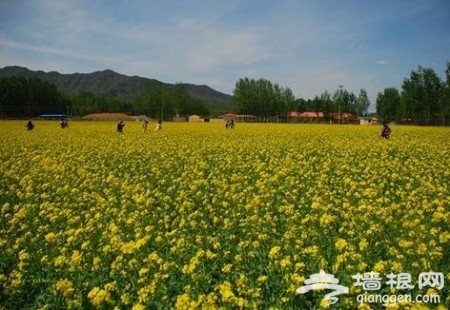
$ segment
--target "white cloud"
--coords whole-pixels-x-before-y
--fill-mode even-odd
[[[6,39],[0,37],[0,44],[10,49],[15,50],[25,50],[38,53],[45,54],[50,54],[60,56],[64,56],[74,58],[81,60],[93,61],[112,62],[117,62],[119,58],[110,56],[100,56],[91,54],[83,53],[79,53],[71,49],[67,48],[57,48],[46,46],[34,45]]]

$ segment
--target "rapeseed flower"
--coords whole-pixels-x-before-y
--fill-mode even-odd
[[[111,296],[110,294],[107,290],[101,289],[98,287],[94,287],[88,294],[87,296],[92,304],[96,307],[99,307],[104,304],[110,302]]]
[[[1,172],[0,193],[0,233],[1,265],[0,286],[4,308],[28,308],[31,301],[53,308],[61,306],[79,308],[87,300],[94,307],[174,308],[189,305],[193,308],[303,308],[321,303],[314,294],[297,296],[295,292],[311,274],[321,269],[331,271],[350,290],[338,307],[352,310],[360,306],[355,299],[362,289],[351,285],[351,275],[372,271],[384,276],[388,273],[410,272],[413,278],[427,270],[445,271],[449,269],[446,253],[450,239],[449,185],[448,180],[450,133],[448,128],[398,127],[396,136],[389,141],[379,141],[376,127],[338,126],[295,124],[240,124],[233,132],[223,130],[221,124],[168,123],[164,132],[144,134],[138,124],[130,123],[127,132],[119,136],[110,130],[116,124],[74,122],[68,131],[61,132],[50,122],[42,122],[33,133],[17,131],[19,123],[2,121],[0,125]],[[439,293],[442,303],[449,303],[450,292],[445,286]],[[415,305],[396,305],[407,308]]]

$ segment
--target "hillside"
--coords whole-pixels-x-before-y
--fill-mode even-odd
[[[98,95],[117,99],[125,101],[131,101],[137,96],[143,93],[149,82],[156,81],[169,88],[173,87],[176,85],[161,82],[154,79],[136,76],[129,76],[121,74],[111,70],[107,70],[90,73],[81,73],[63,74],[56,72],[33,71],[23,67],[15,66],[8,66],[0,69],[0,77],[11,77],[15,76],[34,77],[38,78],[53,84],[62,92],[68,95],[75,95],[81,92],[90,92]],[[204,100],[210,108],[228,110],[231,104],[232,96],[217,91],[205,85],[184,84],[190,96]]]

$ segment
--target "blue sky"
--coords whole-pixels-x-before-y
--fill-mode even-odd
[[[27,67],[32,70],[55,71],[63,73],[87,73],[109,69],[123,74],[154,78],[167,83],[181,82],[207,85],[219,91],[231,94],[239,77],[265,78],[284,87],[289,87],[297,98],[311,99],[327,90],[333,93],[340,85],[357,95],[362,87],[367,91],[374,106],[377,93],[388,87],[400,87],[403,80],[419,65],[426,68],[433,68],[443,79],[446,61],[450,61],[450,0],[391,0],[387,1],[337,0],[156,0],[0,0],[0,67],[15,65]]]

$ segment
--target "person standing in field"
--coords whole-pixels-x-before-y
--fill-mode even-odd
[[[226,128],[229,129],[233,129],[235,125],[234,122],[234,121],[232,118],[230,121],[229,119],[226,123]]]
[[[380,137],[387,139],[390,138],[391,130],[391,129],[386,121],[384,123],[383,121],[383,126],[380,133]]]
[[[144,119],[143,124],[143,129],[145,133],[147,131],[147,127],[149,122],[147,119]]]
[[[35,126],[34,125],[30,119],[25,126],[29,132],[30,131],[33,130]]]
[[[124,120],[120,120],[118,124],[117,125],[117,132],[118,132],[122,133],[123,131],[123,129],[125,125],[123,121]]]
[[[68,126],[68,120],[66,118],[62,117],[60,123],[61,129],[67,128]]]
[[[162,130],[162,120],[160,120],[162,119],[158,120],[155,130],[155,131],[159,131]]]

